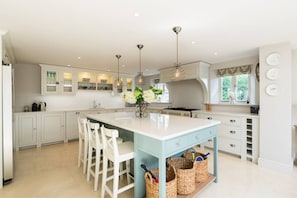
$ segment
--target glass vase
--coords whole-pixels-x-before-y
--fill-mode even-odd
[[[148,104],[149,103],[141,102],[143,103],[136,104],[136,109],[135,113],[136,117],[140,118],[144,118],[148,116],[147,108]]]

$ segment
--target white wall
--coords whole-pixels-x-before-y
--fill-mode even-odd
[[[211,65],[210,70],[210,88],[211,86],[210,93],[210,103],[215,104],[219,103],[219,97],[220,99],[219,92],[220,94],[219,87],[219,80],[216,75],[216,70],[219,69],[233,67],[245,65],[252,65],[251,78],[250,82],[251,82],[250,88],[251,87],[249,98],[250,96],[250,104],[259,104],[259,94],[258,86],[259,84],[255,77],[255,68],[258,62],[259,62],[259,58],[257,56],[253,57],[249,57],[233,60],[228,61],[214,64]]]
[[[102,91],[78,91],[76,95],[70,96],[67,95],[63,96],[59,95],[51,96],[41,96],[41,70],[40,66],[36,65],[28,64],[17,64],[14,66],[15,70],[15,112],[23,111],[25,105],[29,105],[31,109],[32,102],[36,102],[45,101],[47,104],[47,110],[57,110],[87,108],[93,108],[93,101],[96,100],[96,102],[101,104],[101,107],[124,107],[124,103],[118,94],[113,95],[109,90],[108,92]]]
[[[290,91],[292,86],[292,63],[291,48],[288,43],[281,43],[283,44],[278,44],[266,46],[260,48],[260,101],[261,112],[260,117],[260,149],[259,166],[284,171],[291,171],[293,166],[292,149],[292,124],[291,120],[292,104],[292,92]],[[280,69],[278,80],[273,81],[266,78],[266,74],[267,70],[273,67],[268,65],[266,62],[266,58],[271,52],[276,52],[280,53],[280,66],[274,66]],[[279,86],[279,94],[276,96],[271,96],[266,93],[266,87],[273,83]]]

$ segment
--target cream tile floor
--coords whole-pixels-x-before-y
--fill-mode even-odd
[[[47,146],[40,148],[29,149],[20,151],[15,153],[15,176],[13,182],[0,189],[0,198],[63,198],[100,197],[100,183],[98,192],[93,192],[93,180],[87,183],[86,177],[82,172],[82,168],[77,168],[77,160],[78,142],[72,142],[65,144],[59,144]],[[200,193],[198,197],[209,198],[297,198],[297,169],[295,165],[293,172],[289,174],[285,173],[281,173],[261,168],[255,164],[248,161],[242,160],[237,157],[223,153],[219,153],[219,182],[210,184],[207,189]],[[122,198],[128,198],[133,197],[133,189],[119,196]],[[210,164],[209,168],[212,172],[212,161],[210,156]]]

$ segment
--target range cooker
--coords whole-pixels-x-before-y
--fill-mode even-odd
[[[192,117],[192,111],[201,110],[199,109],[186,108],[182,107],[171,107],[173,108],[169,107],[171,108],[166,108],[162,109],[162,113],[165,114],[176,115],[183,116]]]

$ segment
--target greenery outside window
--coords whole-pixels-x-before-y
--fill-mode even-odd
[[[248,95],[249,93],[249,74],[241,74],[243,75],[227,76],[221,77],[221,100],[222,102],[226,102],[230,101],[230,97],[234,97],[235,101],[240,102],[247,102],[249,99]]]
[[[219,69],[217,71],[217,75],[220,79],[220,101],[222,102],[226,102],[230,101],[231,102],[235,101],[240,102],[249,102],[250,80],[251,69],[251,65],[245,65],[243,66],[234,67]]]

